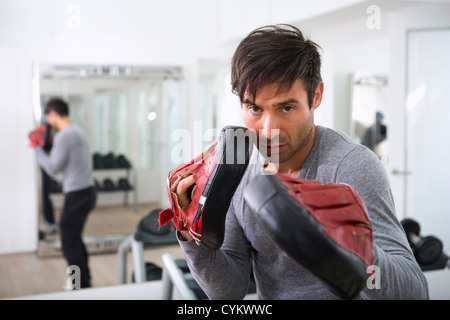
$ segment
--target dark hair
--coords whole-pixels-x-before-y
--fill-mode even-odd
[[[45,114],[47,114],[52,110],[53,110],[61,116],[68,116],[69,110],[68,104],[63,100],[59,98],[53,98],[47,102],[45,106]]]
[[[257,90],[262,86],[269,83],[279,83],[279,89],[291,88],[297,79],[302,79],[308,96],[308,102],[311,109],[316,88],[322,81],[320,72],[321,60],[318,50],[319,46],[315,43],[305,39],[301,31],[294,26],[286,24],[262,26],[253,31],[245,38],[241,42],[236,50],[232,59],[231,83],[233,93],[239,96],[242,104],[245,90],[255,99]]]

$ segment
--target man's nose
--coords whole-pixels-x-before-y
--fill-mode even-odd
[[[274,116],[270,114],[269,114],[265,116],[263,126],[262,133],[269,141],[276,137],[279,133],[279,129],[278,129],[276,120]]]

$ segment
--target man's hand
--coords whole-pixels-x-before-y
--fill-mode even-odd
[[[176,189],[176,193],[178,197],[178,202],[181,208],[186,208],[190,205],[191,201],[190,193],[192,188],[195,184],[196,182],[193,175],[191,175],[187,177],[179,181],[179,182]]]
[[[193,239],[188,230],[179,230],[180,234],[183,239],[183,240],[188,241],[192,239]]]
[[[180,207],[185,208],[189,206],[191,202],[191,198],[188,194],[191,190],[192,186],[195,184],[195,180],[193,175],[191,175],[181,180],[178,184],[176,189],[176,193],[178,197],[178,200]],[[180,230],[179,232],[184,240],[188,241],[192,239],[192,237],[189,232],[188,230]]]
[[[231,126],[226,126],[222,130],[217,140],[205,150],[189,161],[170,171],[168,175],[167,185],[170,207],[160,212],[158,220],[160,227],[172,220],[180,238],[183,237],[187,240],[194,239],[197,245],[201,246],[208,250],[218,250],[223,243],[225,231],[225,219],[234,194],[246,170],[253,149],[254,139],[254,134],[245,127]]]
[[[35,148],[38,146],[43,146],[44,144],[44,133],[46,129],[46,126],[44,125],[40,125],[39,127],[30,133],[29,134],[29,139],[30,141],[29,146],[33,148]]]

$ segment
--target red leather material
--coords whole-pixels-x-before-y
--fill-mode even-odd
[[[190,234],[197,244],[209,250],[217,250],[222,245],[225,232],[225,220],[228,209],[234,194],[247,168],[252,150],[254,138],[253,132],[244,127],[232,126],[226,126],[221,130],[219,138],[211,147],[190,161],[169,172],[167,183],[167,190],[171,207],[160,212],[159,223],[163,225],[172,219],[177,230],[188,230]],[[191,176],[195,182],[187,191],[190,202],[187,207],[181,207],[176,191],[179,182]]]
[[[164,225],[174,218],[174,214],[171,208],[168,208],[160,212],[159,217],[159,226]],[[181,220],[178,220],[180,224],[176,225],[176,229],[179,230],[184,229],[183,226],[183,224]]]
[[[29,134],[30,145],[31,147],[42,146],[44,145],[44,133],[46,130],[46,126],[44,125],[40,125],[40,126]]]
[[[177,230],[189,230],[193,227],[192,230],[195,232],[201,233],[201,220],[193,226],[192,223],[197,213],[199,202],[206,184],[216,164],[215,150],[218,142],[215,142],[212,146],[189,162],[178,167],[169,172],[167,190],[171,204],[171,208],[165,210],[160,213],[159,224],[163,225],[173,219]],[[189,176],[193,174],[196,184],[191,192],[191,202],[189,206],[185,208],[181,208],[179,204],[176,192],[176,188],[180,180]]]
[[[330,237],[334,241],[344,248],[356,254],[368,265],[373,265],[374,261],[373,246],[373,236],[372,229],[367,209],[364,203],[358,194],[351,186],[344,184],[323,183],[318,181],[292,178],[280,174],[276,174],[289,189],[289,194],[308,209],[309,213],[319,222],[323,225],[323,229]]]

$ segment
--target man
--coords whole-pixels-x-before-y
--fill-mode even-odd
[[[81,128],[72,122],[69,116],[69,109],[66,102],[56,97],[47,103],[45,107],[46,122],[58,131],[54,136],[53,147],[48,155],[40,145],[35,147],[38,163],[51,177],[62,171],[63,177],[62,190],[65,196],[64,203],[59,222],[63,254],[69,266],[77,265],[80,269],[80,288],[91,287],[91,278],[88,263],[88,254],[82,239],[82,232],[89,213],[94,208],[96,201],[96,191],[92,175],[92,158],[87,139]],[[75,280],[75,289],[77,283]]]
[[[382,165],[376,155],[364,146],[354,143],[343,133],[314,124],[314,113],[321,103],[324,87],[320,73],[320,56],[315,43],[305,39],[296,27],[285,25],[261,27],[249,34],[239,45],[232,59],[232,89],[240,98],[245,125],[268,141],[264,154],[278,156],[278,164],[270,163],[265,170],[277,170],[280,174],[303,179],[317,180],[327,183],[343,183],[351,185],[359,194],[367,206],[373,230],[375,266],[379,267],[380,287],[363,289],[358,298],[367,299],[428,299],[428,289],[426,280],[412,253],[401,225],[395,215],[394,203],[388,179]],[[260,153],[254,151],[252,160],[244,175],[227,212],[224,243],[219,250],[209,251],[196,245],[187,231],[178,231],[178,239],[192,273],[210,299],[242,299],[245,295],[252,266],[260,299],[334,299],[339,298],[322,284],[312,273],[296,264],[272,242],[250,212],[243,198],[244,189],[251,179],[263,170],[266,162]],[[181,203],[190,203],[186,191],[192,183],[187,177],[178,184],[177,193]]]
[[[49,176],[44,169],[41,168],[42,176],[42,180],[43,214],[45,222],[45,227],[43,231],[40,231],[40,238],[44,238],[48,235],[49,237],[57,232],[57,227],[55,223],[54,214],[54,210],[52,202],[50,198],[50,194],[52,191],[52,180]],[[44,151],[48,154],[52,147],[53,136],[51,132],[51,127],[48,123],[45,125],[44,138],[43,136],[44,143],[42,147]]]
[[[367,128],[362,139],[361,143],[369,148],[377,154],[377,148],[378,144],[385,140],[387,136],[387,126],[383,122],[384,117],[382,113],[377,111],[375,117],[375,123]]]

